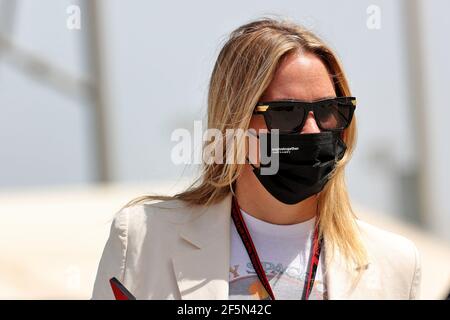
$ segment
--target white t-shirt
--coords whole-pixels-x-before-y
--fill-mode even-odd
[[[311,243],[314,230],[315,218],[301,223],[289,225],[278,225],[265,222],[250,215],[241,209],[242,215],[250,234],[275,297],[278,300],[301,300],[310,254]],[[244,245],[232,220],[231,227],[231,248],[229,278],[229,300],[261,300],[270,299],[258,277],[249,258]],[[313,288],[310,295],[309,299],[316,300],[326,299],[326,290],[323,279],[322,264],[323,254],[321,254]]]

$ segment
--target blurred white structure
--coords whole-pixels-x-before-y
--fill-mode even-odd
[[[159,183],[136,186],[120,186],[116,185],[92,187],[74,187],[57,190],[30,190],[26,192],[18,192],[0,193],[0,221],[2,221],[2,233],[0,233],[0,299],[89,299],[101,254],[109,233],[111,222],[115,212],[128,201],[135,197],[145,194],[156,188],[163,193],[172,194],[186,186],[185,182],[174,183],[158,182]],[[377,213],[367,211],[363,208],[356,208],[361,218],[366,221],[407,237],[416,243],[422,257],[423,271],[421,299],[444,299],[450,288],[450,248],[437,239],[426,233]]]

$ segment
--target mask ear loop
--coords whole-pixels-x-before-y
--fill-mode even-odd
[[[248,162],[248,164],[252,166],[254,170],[258,170],[261,168],[254,166],[253,162],[252,164],[247,156],[246,159]]]

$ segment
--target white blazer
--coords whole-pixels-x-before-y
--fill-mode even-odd
[[[117,213],[111,227],[109,238],[106,244],[100,261],[91,299],[114,299],[109,282],[110,278],[115,277],[121,281],[137,299],[228,299],[229,289],[228,281],[229,277],[231,205],[231,195],[218,203],[207,207],[203,206],[188,207],[181,201],[175,200],[137,205],[124,209]],[[334,252],[332,260],[329,254],[325,254],[326,266],[325,281],[329,299],[417,299],[419,292],[421,272],[419,255],[415,245],[408,239],[380,229],[363,222],[357,221],[369,256],[369,261],[356,285],[352,285],[356,271],[344,267],[343,260],[338,251]],[[327,249],[325,238],[325,253]]]

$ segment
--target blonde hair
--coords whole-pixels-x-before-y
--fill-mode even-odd
[[[314,54],[325,64],[334,83],[337,96],[351,96],[349,86],[340,63],[333,51],[311,32],[292,22],[270,18],[262,18],[244,25],[234,30],[221,50],[214,67],[209,84],[208,101],[208,128],[218,128],[224,136],[226,129],[247,129],[255,106],[262,94],[269,85],[282,58],[297,50]],[[356,219],[349,200],[344,175],[344,169],[352,154],[356,141],[356,118],[354,117],[349,127],[344,131],[343,139],[347,146],[346,154],[337,164],[332,176],[318,197],[318,217],[319,229],[332,248],[337,247],[348,262],[352,262],[361,267],[366,263],[366,252],[359,237]],[[200,178],[188,189],[172,197],[158,196],[143,196],[128,202],[128,206],[155,199],[179,199],[190,205],[207,205],[221,201],[233,190],[233,184],[243,170],[243,164],[230,163],[204,164]],[[237,147],[240,148],[244,142],[240,140]]]

